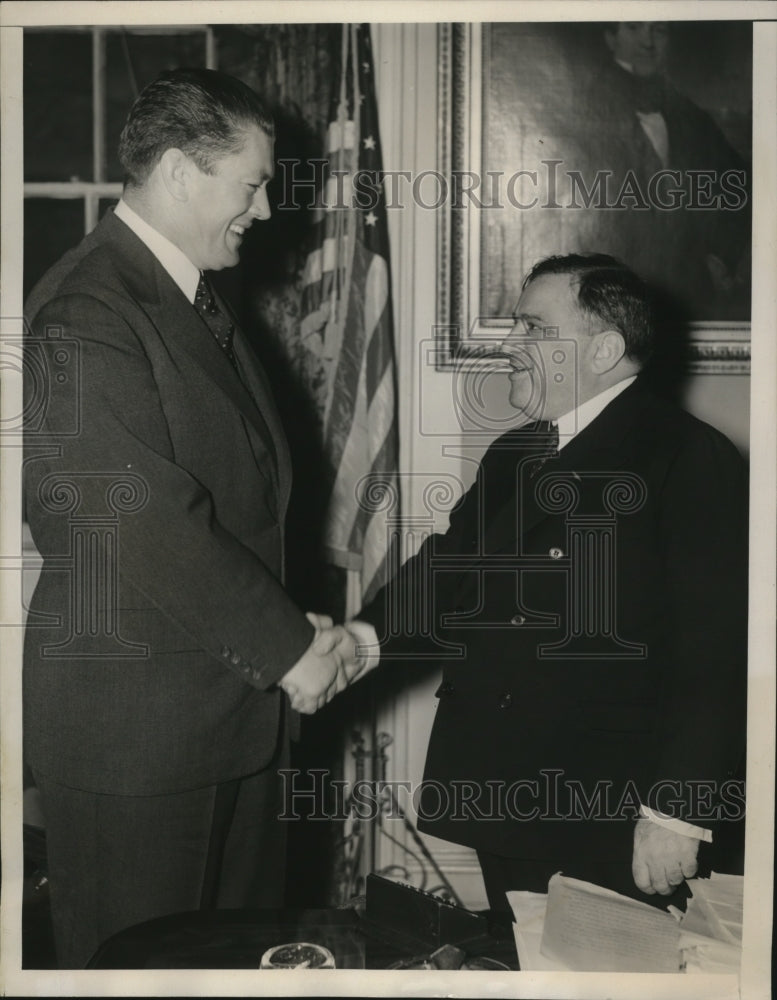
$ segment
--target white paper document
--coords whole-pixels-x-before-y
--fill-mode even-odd
[[[547,894],[525,891],[509,891],[506,895],[514,915],[513,928],[520,969],[524,971],[554,971],[565,970],[566,966],[547,958],[540,953],[547,903]]]
[[[680,972],[679,927],[675,918],[668,913],[596,885],[556,874],[549,880],[548,901],[541,947],[542,954],[576,971]]]
[[[742,876],[720,874],[712,872],[709,879],[695,879],[688,882],[692,895],[681,925],[680,946],[683,964],[687,972],[738,972],[741,960],[744,880]]]
[[[670,914],[596,885],[556,874],[551,878],[547,896],[525,892],[509,892],[508,897],[515,916],[515,936],[521,970],[545,970],[663,972],[680,972],[679,931],[678,923]]]
[[[523,971],[577,971],[738,973],[741,954],[743,877],[712,873],[711,878],[688,881],[692,894],[685,915],[676,909],[671,913],[589,883],[558,874],[550,878],[548,895],[522,891],[506,893],[515,918],[514,933],[520,966]]]

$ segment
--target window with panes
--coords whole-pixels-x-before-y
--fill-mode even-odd
[[[121,26],[26,29],[24,35],[24,288],[25,297],[44,272],[96,225],[106,210],[120,198],[122,187],[122,170],[117,157],[118,141],[128,110],[137,94],[163,70],[183,66],[216,67],[216,43],[210,26]]]

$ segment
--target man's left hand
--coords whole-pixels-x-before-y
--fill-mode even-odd
[[[670,895],[686,879],[694,877],[698,869],[697,858],[699,840],[668,829],[642,817],[637,821],[634,833],[632,871],[636,887],[648,894]]]

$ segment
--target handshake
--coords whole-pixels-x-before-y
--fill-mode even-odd
[[[353,682],[365,675],[378,664],[376,637],[371,625],[355,620],[336,627],[328,616],[307,613],[307,617],[316,630],[313,641],[304,654],[278,683],[288,695],[293,709],[304,714],[313,714]],[[369,654],[370,645],[375,650]]]

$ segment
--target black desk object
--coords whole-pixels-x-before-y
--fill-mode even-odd
[[[488,921],[484,915],[466,909],[416,887],[371,873],[367,876],[365,920],[378,932],[390,933],[394,939],[398,935],[407,942],[408,947],[439,946],[449,944],[465,946],[488,935]]]

